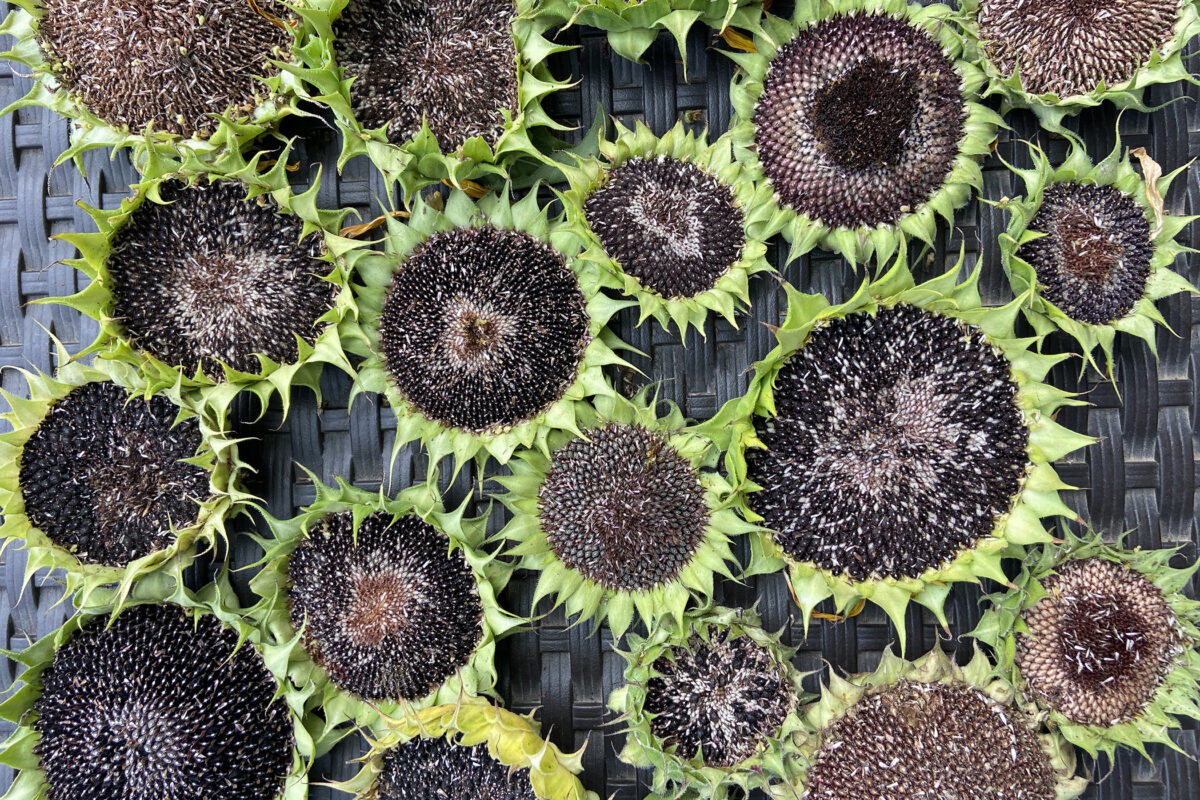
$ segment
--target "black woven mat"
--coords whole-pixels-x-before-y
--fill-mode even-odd
[[[1059,421],[1102,440],[1058,466],[1063,479],[1081,488],[1067,495],[1072,508],[1105,532],[1133,531],[1129,543],[1147,548],[1184,545],[1195,558],[1198,533],[1197,417],[1200,413],[1200,301],[1181,294],[1159,305],[1174,333],[1160,332],[1157,362],[1140,342],[1118,338],[1118,387],[1077,379],[1073,361],[1053,372],[1054,384],[1086,392],[1092,407],[1064,410]],[[58,261],[74,253],[50,235],[93,228],[76,201],[115,207],[135,177],[127,161],[96,152],[86,156],[87,180],[68,165],[50,168],[68,142],[65,121],[33,108],[0,119],[0,367],[52,368],[50,334],[77,350],[95,337],[95,324],[63,308],[27,304],[40,297],[70,294],[83,287],[81,277]],[[616,759],[620,739],[610,727],[604,700],[621,679],[622,662],[606,629],[594,635],[590,625],[570,627],[559,612],[499,645],[500,693],[512,709],[534,710],[556,745],[573,750],[586,744],[584,784],[604,796],[638,800],[646,793],[645,778]],[[410,448],[386,476],[394,429],[391,412],[368,397],[347,411],[348,382],[341,376],[328,376],[320,410],[308,392],[299,394],[285,423],[275,414],[238,432],[260,438],[242,452],[259,473],[254,489],[275,515],[288,516],[314,497],[299,464],[331,481],[336,474],[366,488],[404,485],[423,472],[423,458]],[[583,79],[577,89],[550,98],[553,115],[586,129],[600,106],[629,125],[640,118],[660,135],[681,119],[716,136],[728,126],[732,62],[714,52],[709,31],[693,32],[686,82],[673,43],[662,37],[647,54],[648,66],[634,65],[610,54],[602,36],[587,30],[564,35],[581,48],[552,62],[555,74]],[[620,337],[648,356],[632,360],[693,418],[703,419],[746,388],[746,368],[768,351],[774,341],[765,323],[778,323],[785,309],[783,291],[771,275],[752,279],[753,308],[736,329],[722,322],[684,344],[652,323],[636,329],[628,313],[619,320]],[[841,625],[815,622],[806,641],[780,575],[718,586],[717,599],[725,604],[756,605],[766,624],[799,650],[796,664],[809,672],[812,690],[822,669],[871,670],[895,634],[882,613],[872,608]],[[1086,796],[1111,800],[1183,800],[1200,795],[1200,767],[1194,757],[1153,746],[1153,763],[1128,754],[1092,766],[1098,780]],[[1151,114],[1126,113],[1121,121],[1121,138],[1130,147],[1143,146],[1169,172],[1200,151],[1200,90],[1182,85],[1150,89],[1152,105],[1186,97]],[[60,625],[69,609],[53,579],[21,591],[24,555],[12,548],[3,555],[0,600],[4,648],[18,649]],[[944,230],[925,273],[951,266],[964,246],[971,264],[982,258],[984,301],[997,305],[1010,297],[995,244],[1007,216],[978,201],[959,211],[954,229]],[[817,252],[785,267],[772,250],[783,277],[803,291],[820,291],[836,301],[861,279],[836,257]],[[326,179],[319,202],[325,207],[350,206],[372,216],[384,184],[369,164],[359,158],[335,182]],[[326,177],[335,173],[336,136],[328,127],[309,124],[288,133],[304,135],[302,177],[322,164]],[[1117,119],[1112,108],[1100,108],[1073,122],[1094,156],[1111,151]],[[1032,116],[1014,113],[996,148],[1005,159],[1022,163],[1024,147],[1013,142],[1039,136]],[[959,586],[951,595],[947,612],[955,634],[970,630],[978,616],[978,588]],[[1165,200],[1173,215],[1200,212],[1200,169],[1194,164]],[[320,762],[314,780],[350,777],[359,747],[353,737]],[[939,642],[930,616],[910,609],[908,654],[915,657]],[[1009,172],[994,158],[985,165],[985,198],[996,199],[1019,190]],[[527,610],[535,579],[520,573],[501,599],[512,609]],[[30,80],[0,68],[0,106],[25,94]],[[1200,726],[1190,723],[1173,738],[1188,754],[1200,754]],[[449,491],[453,500],[479,488],[473,476],[464,474]],[[234,563],[248,564],[258,551],[244,539],[234,544]],[[1190,258],[1174,268],[1193,282],[1200,280],[1200,259]],[[8,391],[22,392],[21,377],[7,369],[0,376]],[[15,678],[12,663],[0,660],[0,686]],[[1053,158],[1063,153],[1063,142],[1042,137]],[[0,791],[11,783],[12,772],[0,765]],[[1195,225],[1181,241],[1200,248]],[[497,507],[490,526],[498,531],[504,516]],[[339,796],[314,786],[314,799]],[[1200,57],[1191,58],[1191,70],[1200,72]]]

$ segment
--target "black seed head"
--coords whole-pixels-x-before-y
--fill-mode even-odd
[[[776,662],[769,650],[747,636],[729,639],[727,631],[714,631],[709,642],[694,634],[685,646],[676,646],[655,661],[653,668],[657,675],[648,681],[645,709],[651,715],[650,728],[665,747],[675,747],[679,756],[688,760],[699,753],[705,765],[720,768],[730,768],[753,756],[769,737],[776,735],[797,699],[785,673],[785,666]]]
[[[1180,9],[1180,0],[982,0],[978,15],[979,33],[987,56],[1005,76],[1019,68],[1022,87],[1033,94],[1055,93],[1062,97],[1092,92],[1102,81],[1109,87],[1128,80],[1149,60],[1154,50],[1170,41]]]
[[[693,297],[714,287],[719,278],[739,259],[745,245],[744,218],[729,187],[695,165],[673,158],[662,157],[651,160],[635,158],[609,171],[606,183],[588,197],[585,204],[586,220],[608,254],[628,274],[639,280],[648,289],[666,298]]]
[[[939,567],[992,532],[998,517],[1009,511],[1029,466],[1027,430],[1007,360],[978,329],[951,317],[900,304],[872,315],[862,311],[815,329],[806,345],[793,355],[776,377],[774,395],[778,416],[754,421],[765,448],[748,451],[749,477],[763,489],[750,495],[750,503],[789,556],[855,580],[920,576],[926,569]]]
[[[1042,203],[1029,228],[1046,235],[1022,245],[1018,254],[1035,268],[1044,296],[1073,320],[1099,325],[1110,323],[1128,314],[1142,297],[1149,277],[1154,247],[1145,213],[1136,202],[1113,187],[1056,182],[1045,190]]]
[[[505,123],[505,112],[517,113],[516,49],[512,29],[516,8],[512,0],[462,0],[458,2],[428,2],[424,0],[351,0],[334,29],[337,60],[348,78],[354,78],[349,92],[358,122],[369,128],[387,127],[388,140],[399,145],[419,133],[424,118],[444,151],[456,150],[469,138],[479,136],[493,146]]]
[[[1042,583],[1047,594],[1022,614],[1029,631],[1018,635],[1017,664],[1032,694],[1077,724],[1107,726],[1127,722],[1140,714],[1172,667],[1183,646],[1174,615],[1159,589],[1140,572],[1103,559],[1092,558],[1069,562]]]
[[[368,700],[413,701],[423,698],[468,663],[482,635],[483,611],[475,578],[460,549],[448,556],[449,538],[416,516],[405,516],[393,522],[390,515],[377,512],[364,518],[355,532],[352,511],[325,516],[293,553],[289,565],[291,621],[297,630],[303,629],[305,648],[338,687]]]
[[[1015,711],[998,704],[981,691],[968,686],[902,682],[865,695],[823,733],[822,744],[807,775],[803,800],[877,800],[881,798],[968,798],[972,800],[1055,800],[1057,777],[1038,737]]]
[[[232,110],[237,115],[247,114],[257,107],[268,90],[255,76],[268,76],[278,71],[268,63],[272,58],[287,58],[292,36],[290,29],[269,19],[293,21],[294,15],[278,0],[257,0],[258,9],[247,0],[123,0],[119,2],[81,2],[77,0],[39,0],[44,15],[38,25],[37,39],[55,79],[97,116],[114,127],[138,131],[152,124],[155,130],[184,135],[209,135],[215,127],[212,115]]]
[[[54,404],[21,451],[20,484],[29,521],[53,541],[85,563],[120,566],[173,544],[171,525],[184,529],[197,522],[201,504],[210,498],[209,474],[200,467],[182,460],[196,457],[203,441],[195,418],[174,424],[179,409],[163,396],[132,399],[124,389],[111,382],[92,382],[79,387]]]
[[[93,619],[56,652],[52,665],[44,672],[34,728],[41,736],[36,752],[53,800],[194,800],[201,797],[228,800],[271,800],[279,795],[292,762],[293,730],[287,704],[273,699],[278,686],[258,654],[248,643],[237,648],[238,636],[209,615],[194,619],[174,606],[141,605],[126,610],[106,629],[107,617]]]
[[[318,259],[321,243],[316,235],[300,243],[303,224],[299,218],[281,214],[274,204],[245,199],[246,187],[233,181],[185,187],[180,181],[163,182],[159,192],[167,205],[144,201],[116,232],[106,266],[112,278],[113,311],[134,346],[190,373],[199,368],[214,379],[222,377],[221,362],[244,372],[260,373],[259,353],[279,363],[293,363],[298,357],[296,335],[311,343],[319,333],[316,321],[333,307],[337,287],[322,278],[332,266]]]
[[[967,112],[959,76],[938,42],[925,31],[902,20],[879,14],[836,15],[800,31],[792,41],[782,47],[770,66],[754,116],[759,161],[782,203],[830,227],[868,227],[897,222],[901,216],[923,204],[942,186],[960,149]]]
[[[674,580],[692,559],[703,538],[710,516],[697,472],[688,460],[679,455],[662,435],[637,425],[612,424],[588,432],[588,439],[575,439],[555,452],[539,494],[539,520],[553,552],[562,563],[609,590],[643,591]]]
[[[526,233],[483,227],[436,234],[415,250],[401,266],[386,299],[379,323],[380,343],[387,370],[404,398],[433,421],[479,433],[503,430],[532,419],[560,399],[574,381],[591,338],[584,300],[577,278],[557,251]]]
[[[378,800],[527,800],[538,800],[530,782],[528,768],[511,769],[491,756],[486,745],[460,746],[445,738],[418,738],[392,748],[384,753],[378,783]]]

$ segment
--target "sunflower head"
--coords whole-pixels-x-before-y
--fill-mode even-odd
[[[758,363],[746,395],[729,403],[701,429],[725,449],[731,479],[741,490],[746,516],[767,531],[752,537],[755,572],[787,568],[793,593],[807,621],[818,602],[831,597],[839,614],[868,599],[886,610],[904,640],[904,610],[911,599],[931,609],[945,627],[942,605],[952,583],[989,577],[1004,581],[999,559],[1025,545],[1050,539],[1040,520],[1046,515],[1074,516],[1057,497],[1063,485],[1050,463],[1093,441],[1053,422],[1054,411],[1079,400],[1042,382],[1051,366],[1066,356],[1044,356],[1031,349],[1034,340],[1016,338],[1012,328],[1021,300],[996,309],[981,307],[977,270],[962,280],[962,265],[918,286],[901,257],[882,278],[865,282],[850,300],[840,305],[790,289],[787,319],[775,333],[780,344]]]
[[[962,23],[970,59],[982,66],[987,78],[986,94],[1001,96],[1004,109],[1031,108],[1046,129],[1064,133],[1063,118],[1108,101],[1120,107],[1151,111],[1144,101],[1144,90],[1151,85],[1195,80],[1182,60],[1185,45],[1200,33],[1200,10],[1193,0],[1093,0],[1065,2],[1054,0],[961,0]]]
[[[1100,533],[1090,532],[1081,537],[1064,530],[1062,543],[1048,544],[1030,556],[1011,590],[991,597],[992,606],[971,635],[994,648],[1002,675],[1011,679],[1027,702],[1049,715],[1051,725],[1068,740],[1094,755],[1102,751],[1111,756],[1118,745],[1129,746],[1146,755],[1145,745],[1154,741],[1174,747],[1169,731],[1179,725],[1179,716],[1200,717],[1200,604],[1182,594],[1200,562],[1179,569],[1170,566],[1175,550],[1143,551],[1105,543]]]
[[[1007,231],[1000,236],[1002,259],[1015,293],[1029,297],[1024,313],[1039,335],[1061,329],[1078,341],[1088,362],[1100,369],[1092,353],[1099,347],[1105,359],[1104,370],[1112,378],[1114,338],[1121,331],[1144,340],[1153,351],[1156,345],[1155,326],[1167,324],[1155,306],[1157,300],[1182,291],[1197,292],[1188,281],[1170,269],[1180,254],[1190,251],[1174,238],[1197,217],[1166,214],[1162,203],[1173,179],[1186,169],[1186,165],[1165,176],[1145,150],[1123,151],[1119,136],[1113,152],[1093,166],[1081,142],[1069,137],[1069,153],[1060,166],[1053,166],[1044,151],[1030,143],[1031,169],[1010,168],[1023,180],[1024,196],[998,203],[1012,215]],[[1144,175],[1134,170],[1131,155],[1139,159]]]
[[[786,220],[781,231],[791,244],[791,259],[818,246],[838,252],[855,264],[875,257],[880,264],[891,258],[903,234],[932,243],[939,217],[948,222],[983,182],[978,160],[987,155],[1000,118],[975,100],[984,76],[962,57],[962,41],[951,25],[955,12],[943,5],[911,6],[900,0],[798,0],[792,22],[768,15],[751,53],[729,53],[741,68],[731,88],[735,114],[730,130],[736,154],[755,178],[767,181]]]

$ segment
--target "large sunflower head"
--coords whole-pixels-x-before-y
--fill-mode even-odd
[[[737,157],[772,187],[776,201],[787,217],[783,230],[794,257],[819,246],[838,252],[855,264],[874,256],[881,263],[892,257],[902,233],[932,243],[939,216],[948,222],[983,182],[978,160],[987,154],[1000,118],[975,100],[983,73],[962,58],[962,42],[950,24],[955,12],[943,5],[909,6],[902,0],[798,0],[792,22],[769,16],[755,42],[756,53],[729,53],[741,68],[731,88],[735,117],[730,128]]]
[[[513,630],[520,621],[501,610],[495,597],[506,584],[512,568],[484,550],[486,517],[466,518],[465,507],[444,511],[435,484],[417,484],[392,499],[339,483],[335,488],[316,483],[316,501],[288,521],[266,518],[274,538],[259,540],[266,553],[250,587],[263,599],[248,613],[267,634],[268,663],[282,666],[278,677],[314,694],[320,701],[327,731],[348,720],[368,727],[379,713],[392,714],[451,700],[462,694],[492,693],[497,677],[493,660],[496,638]]]
[[[1143,96],[1147,86],[1195,80],[1182,60],[1185,45],[1200,32],[1200,10],[1192,0],[962,0],[963,25],[971,58],[985,70],[988,83],[985,94],[1001,96],[1005,108],[1030,108],[1048,130],[1063,131],[1062,118],[1105,102],[1148,112]]]
[[[999,559],[1025,545],[1050,539],[1039,519],[1052,515],[1074,516],[1057,496],[1062,484],[1050,463],[1093,441],[1052,421],[1058,407],[1081,402],[1043,382],[1050,367],[1067,356],[1041,356],[1012,332],[1021,299],[1000,308],[981,307],[977,270],[963,280],[961,266],[918,286],[901,257],[881,279],[865,282],[850,300],[840,305],[790,289],[788,315],[776,334],[780,344],[758,363],[746,395],[729,403],[703,429],[725,448],[732,480],[743,489],[747,515],[767,531],[753,537],[754,569],[766,572],[786,565],[793,593],[807,621],[816,605],[831,596],[839,613],[852,610],[865,598],[884,608],[904,640],[904,610],[911,599],[931,609],[945,627],[942,605],[952,583],[988,577],[1004,581]]]
[[[639,324],[650,316],[666,327],[673,321],[683,337],[690,326],[702,331],[710,311],[715,311],[733,324],[736,312],[749,304],[748,276],[771,268],[766,258],[766,241],[776,229],[780,213],[772,204],[770,187],[746,179],[744,168],[733,159],[729,140],[723,137],[710,147],[680,123],[659,139],[640,121],[632,131],[617,123],[615,140],[598,142],[599,157],[578,161],[576,165],[561,167],[570,187],[559,194],[569,219],[587,246],[581,257],[597,264],[604,284],[636,299],[640,310]]]
[[[967,666],[959,667],[938,648],[912,663],[886,652],[876,671],[843,679],[832,672],[818,702],[808,707],[805,718],[809,732],[797,760],[798,781],[774,787],[772,795],[779,800],[864,800],[868,798],[929,796],[930,787],[937,787],[937,797],[1024,798],[1031,800],[1071,800],[1087,788],[1088,778],[1076,775],[1076,752],[1056,734],[1041,733],[1035,719],[1014,705],[1014,687],[992,675],[992,665],[979,649]]]
[[[538,156],[537,137],[561,128],[540,105],[545,96],[566,86],[551,75],[544,62],[551,55],[568,49],[544,38],[549,21],[536,19],[529,12],[533,0],[468,0],[430,3],[411,0],[333,0],[325,6],[299,12],[312,35],[300,53],[300,66],[287,68],[300,80],[304,97],[332,108],[343,139],[339,167],[356,155],[366,155],[392,179],[399,179],[406,196],[426,184],[445,180],[458,187],[467,180],[489,174],[503,176],[514,161]]]
[[[541,572],[532,602],[548,596],[581,621],[595,617],[597,626],[605,617],[615,637],[624,633],[636,615],[649,626],[664,617],[678,624],[693,593],[707,599],[712,595],[714,572],[730,577],[730,536],[749,530],[732,509],[732,487],[715,468],[720,456],[708,439],[684,430],[686,422],[678,408],[666,403],[666,414],[658,414],[656,402],[644,393],[631,401],[618,396],[598,397],[595,410],[580,416],[579,431],[556,433],[545,451],[525,450],[510,462],[511,474],[493,479],[508,491],[499,498],[514,515],[500,535],[513,542],[512,553],[523,557],[522,566]]]
[[[287,682],[277,681],[264,662],[258,635],[226,600],[233,592],[224,578],[195,594],[160,574],[138,582],[130,596],[120,603],[98,602],[81,609],[60,628],[10,657],[25,668],[17,680],[26,684],[0,705],[0,716],[17,726],[0,750],[0,759],[20,770],[6,797],[66,800],[221,797],[225,800],[303,800],[308,793],[307,766],[331,742],[314,739],[305,728],[306,702]]]
[[[361,315],[345,336],[352,349],[366,357],[355,389],[385,394],[397,416],[396,448],[417,439],[429,450],[431,468],[447,455],[454,455],[456,468],[483,453],[505,463],[519,446],[545,450],[551,430],[575,431],[589,398],[613,393],[602,371],[606,364],[624,364],[613,350],[621,345],[604,326],[613,314],[629,303],[611,299],[598,291],[597,265],[575,257],[581,247],[574,233],[540,207],[534,192],[511,204],[507,190],[476,201],[456,189],[443,204],[415,198],[407,225],[390,219],[385,252],[360,261],[356,293]]]
[[[362,800],[425,800],[436,797],[487,798],[491,800],[597,800],[595,793],[585,791],[577,776],[582,770],[581,751],[566,755],[541,735],[539,724],[529,717],[504,710],[480,698],[463,698],[454,703],[430,707],[404,719],[386,718],[377,726],[364,767],[355,778],[336,786]]]
[[[1154,304],[1159,299],[1183,291],[1197,292],[1194,286],[1170,269],[1180,254],[1189,251],[1174,239],[1196,217],[1166,215],[1162,204],[1173,178],[1187,169],[1186,165],[1165,176],[1143,149],[1135,151],[1145,174],[1137,174],[1118,137],[1114,150],[1094,167],[1082,144],[1071,137],[1067,157],[1059,167],[1052,166],[1046,154],[1034,144],[1028,145],[1033,169],[1011,168],[1024,182],[1024,196],[998,203],[1012,215],[1008,229],[1000,238],[1003,262],[1016,294],[1029,293],[1025,314],[1040,335],[1060,328],[1078,341],[1087,360],[1099,368],[1092,354],[1098,346],[1105,357],[1107,374],[1112,375],[1114,338],[1118,330],[1143,339],[1153,351],[1156,345],[1155,324],[1167,324]]]
[[[810,698],[801,690],[801,676],[791,665],[792,652],[781,647],[776,637],[762,630],[757,615],[751,611],[714,607],[687,613],[681,630],[675,620],[661,620],[645,638],[631,633],[627,640],[625,683],[611,694],[608,705],[621,716],[627,738],[619,758],[635,766],[654,768],[653,787],[656,796],[726,798],[735,786],[746,792],[793,778],[795,734],[804,727],[800,717],[801,704]]]
[[[79,591],[82,603],[100,586],[118,583],[118,596],[125,597],[136,580],[153,571],[186,566],[198,550],[208,549],[225,537],[225,521],[240,512],[251,497],[240,488],[240,473],[246,468],[238,458],[236,442],[210,418],[176,393],[151,393],[127,365],[103,362],[94,367],[71,361],[59,345],[59,369],[54,377],[24,372],[29,398],[0,392],[11,411],[0,416],[13,429],[0,435],[0,534],[4,547],[17,542],[28,552],[23,583],[29,583],[37,570],[58,568],[64,571],[68,595]]]
[[[1,55],[33,70],[34,82],[31,91],[0,114],[36,104],[72,119],[71,144],[59,158],[59,163],[73,157],[81,166],[80,155],[89,149],[112,146],[159,150],[166,153],[182,146],[205,155],[238,148],[296,111],[296,80],[279,66],[295,59],[306,34],[293,7],[280,0],[219,0],[205,3],[81,2],[74,0],[15,0],[12,11],[0,27],[0,34],[16,38],[14,47]],[[327,4],[330,0],[306,0],[311,5]]]
[[[1030,557],[1009,592],[992,596],[993,605],[971,635],[993,647],[1001,674],[1012,680],[1027,701],[1049,714],[1051,725],[1068,740],[1094,755],[1126,745],[1146,754],[1145,745],[1154,741],[1174,747],[1169,735],[1181,716],[1200,718],[1200,604],[1182,594],[1200,562],[1179,569],[1169,566],[1175,550],[1144,551],[1106,544],[1098,532],[1079,537],[1065,530],[1063,542],[1045,545]]]
[[[356,314],[347,276],[367,246],[337,235],[346,212],[318,209],[319,174],[308,191],[294,194],[287,180],[287,148],[272,165],[260,153],[248,160],[233,150],[209,165],[185,154],[183,162],[153,155],[143,178],[117,211],[87,208],[100,232],[62,236],[80,250],[81,258],[69,262],[89,277],[90,285],[72,297],[51,299],[99,320],[101,335],[88,352],[134,364],[153,390],[178,386],[223,418],[236,394],[245,389],[257,395],[264,411],[271,396],[279,394],[286,412],[293,386],[306,386],[318,393],[321,365],[328,363],[354,374],[338,338],[338,322]]]

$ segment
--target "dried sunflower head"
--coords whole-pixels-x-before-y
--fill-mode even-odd
[[[655,400],[643,393],[631,401],[617,396],[597,397],[595,410],[579,415],[579,431],[555,434],[546,452],[525,450],[510,462],[511,474],[493,479],[508,491],[498,498],[514,515],[501,534],[514,544],[510,552],[523,558],[522,566],[541,572],[532,602],[551,595],[571,615],[607,621],[615,636],[622,635],[636,615],[650,626],[660,617],[679,621],[692,595],[711,597],[714,572],[730,576],[730,536],[749,530],[728,507],[733,488],[713,469],[719,456],[708,440],[683,430],[686,421],[677,407],[667,404],[666,414],[658,414]]]
[[[615,139],[598,141],[599,158],[580,159],[575,166],[561,167],[570,187],[559,195],[570,223],[587,246],[581,257],[598,264],[604,284],[636,299],[639,307],[639,324],[651,316],[666,328],[673,320],[682,338],[691,326],[702,332],[710,311],[715,311],[733,324],[737,311],[749,305],[748,276],[772,268],[766,258],[766,241],[773,233],[780,215],[771,201],[769,187],[746,180],[743,168],[733,160],[729,140],[723,137],[710,147],[679,123],[659,139],[640,121],[632,131],[617,123]]]
[[[118,583],[118,596],[124,596],[136,580],[156,570],[178,571],[191,562],[197,550],[208,549],[225,536],[225,521],[240,513],[250,497],[239,486],[244,465],[238,458],[236,441],[177,392],[154,393],[124,364],[100,362],[95,368],[71,360],[59,344],[59,369],[53,377],[22,371],[28,386],[28,399],[0,391],[11,411],[0,416],[13,430],[0,435],[0,483],[1,539],[20,543],[26,553],[24,583],[30,583],[36,570],[62,568],[68,594],[80,593],[82,603],[101,586]]]
[[[292,386],[307,386],[318,394],[321,365],[331,364],[353,374],[338,337],[338,323],[355,312],[347,276],[368,246],[337,234],[346,212],[318,210],[319,175],[310,189],[296,195],[288,185],[286,149],[269,169],[259,153],[249,161],[232,151],[207,166],[188,156],[183,163],[153,156],[144,175],[117,212],[87,208],[100,233],[63,236],[80,250],[81,258],[68,262],[85,273],[92,283],[77,295],[52,299],[98,320],[102,333],[88,351],[135,365],[152,390],[179,386],[222,419],[236,394],[244,389],[257,395],[264,412],[270,398],[278,393],[287,412]]]
[[[491,800],[597,800],[595,794],[584,790],[577,776],[582,770],[582,751],[566,755],[543,737],[534,719],[504,710],[482,699],[462,697],[457,703],[429,707],[406,719],[385,718],[370,737],[371,751],[357,777],[335,786],[361,800],[422,800],[433,797],[462,798],[487,798]]]
[[[625,683],[610,695],[609,708],[621,715],[627,739],[619,758],[634,766],[654,768],[652,788],[656,796],[726,798],[736,786],[744,792],[794,778],[793,736],[802,729],[800,705],[810,699],[800,688],[801,676],[790,664],[793,651],[781,647],[777,637],[761,630],[759,617],[752,611],[714,607],[686,613],[681,630],[675,620],[660,620],[646,638],[630,633],[627,641]]]
[[[819,246],[838,252],[855,264],[875,256],[879,264],[891,258],[904,234],[932,243],[939,216],[948,222],[983,182],[978,160],[987,154],[1000,118],[975,100],[983,73],[962,58],[962,41],[949,23],[955,13],[945,5],[911,6],[900,0],[799,0],[791,22],[768,15],[755,41],[756,53],[729,53],[741,68],[731,88],[735,116],[730,129],[737,158],[774,190],[775,200],[787,216],[782,232],[791,245],[792,258]]]
[[[16,38],[14,48],[0,55],[34,70],[34,85],[28,94],[0,114],[36,104],[73,120],[71,145],[59,158],[59,164],[71,157],[82,168],[81,154],[90,149],[117,146],[168,153],[181,146],[206,156],[242,146],[296,110],[295,80],[280,66],[294,61],[306,35],[293,8],[279,0],[151,3],[81,2],[74,0],[15,0],[12,11],[0,27],[0,34]],[[327,4],[330,0],[309,0],[309,4]]]
[[[802,742],[796,768],[800,777],[795,783],[775,786],[771,795],[779,800],[870,800],[881,797],[921,797],[937,786],[937,796],[989,800],[1071,800],[1087,789],[1088,778],[1076,775],[1076,752],[1055,733],[1041,733],[1034,717],[1015,707],[1013,686],[993,676],[993,666],[979,649],[967,666],[959,667],[938,648],[914,662],[904,661],[886,650],[876,671],[843,679],[832,672],[818,702],[807,708],[805,718],[810,735]]]
[[[568,85],[552,77],[544,62],[551,55],[569,49],[544,38],[550,23],[529,13],[534,0],[463,0],[459,2],[424,2],[416,0],[334,0],[326,7],[298,11],[311,34],[310,45],[300,52],[301,66],[292,70],[300,81],[303,96],[332,108],[344,142],[338,168],[356,155],[366,155],[392,180],[400,180],[406,197],[426,184],[444,180],[456,186],[485,175],[505,176],[509,167],[522,158],[538,158],[537,140],[560,128],[541,107],[543,97]]]
[[[625,304],[597,292],[597,265],[577,258],[578,240],[559,218],[552,221],[532,193],[511,204],[506,190],[475,202],[455,189],[440,210],[418,196],[407,224],[390,220],[386,252],[361,261],[358,273],[359,323],[349,326],[344,338],[365,358],[356,388],[386,394],[397,417],[396,448],[418,439],[429,451],[431,468],[447,455],[455,455],[456,470],[473,457],[486,453],[505,463],[518,446],[546,450],[547,437],[552,430],[574,430],[587,398],[611,393],[602,366],[622,362],[613,351],[621,345],[603,326]]]
[[[1078,341],[1088,362],[1100,370],[1092,353],[1099,347],[1104,356],[1107,375],[1112,376],[1114,339],[1118,330],[1142,339],[1154,350],[1156,324],[1166,325],[1154,302],[1181,291],[1197,292],[1188,281],[1170,269],[1178,257],[1189,250],[1174,240],[1197,217],[1170,215],[1162,205],[1172,180],[1186,169],[1186,165],[1165,176],[1144,150],[1134,151],[1150,181],[1136,172],[1118,137],[1114,150],[1094,167],[1081,142],[1069,137],[1069,154],[1060,166],[1054,167],[1040,147],[1029,145],[1033,169],[1010,168],[1023,180],[1024,197],[1002,200],[999,205],[1012,215],[1007,231],[1000,236],[1002,259],[1016,295],[1029,292],[1025,315],[1040,335],[1060,328]]]
[[[1193,0],[1097,0],[1062,2],[1055,0],[961,0],[962,22],[971,59],[982,66],[988,81],[986,94],[1001,96],[1004,109],[1031,108],[1045,129],[1062,132],[1062,119],[1109,100],[1119,107],[1149,111],[1142,96],[1149,85],[1195,80],[1182,60],[1184,46],[1200,32],[1200,12]]]
[[[1176,550],[1130,550],[1120,543],[1109,545],[1094,531],[1081,537],[1065,530],[1061,544],[1047,544],[1029,557],[1012,590],[991,596],[992,606],[971,635],[994,648],[1002,675],[1010,677],[1027,702],[1048,713],[1052,724],[1066,739],[1094,755],[1101,751],[1111,756],[1120,744],[1131,747],[1146,755],[1145,745],[1154,741],[1174,747],[1169,733],[1181,716],[1200,717],[1200,604],[1183,593],[1200,562],[1179,569],[1169,566]]]
[[[257,632],[244,622],[229,600],[233,592],[224,577],[194,593],[158,574],[137,582],[130,597],[114,604],[108,599],[82,608],[60,628],[10,657],[25,668],[18,679],[26,685],[0,708],[3,718],[17,724],[0,755],[20,769],[8,796],[70,800],[220,797],[230,800],[302,800],[307,796],[309,764],[331,742],[313,739],[302,720],[309,709],[302,692],[274,678],[264,662]]]
[[[990,577],[1004,581],[999,559],[1025,545],[1050,539],[1039,518],[1051,515],[1074,516],[1057,496],[1062,485],[1051,462],[1093,440],[1059,426],[1052,418],[1058,407],[1081,402],[1043,382],[1050,367],[1067,356],[1040,356],[1012,331],[1020,299],[1000,308],[981,307],[977,270],[960,283],[962,265],[918,286],[901,257],[877,282],[867,282],[841,306],[788,288],[789,313],[776,334],[780,344],[758,363],[746,395],[729,403],[701,429],[725,449],[733,482],[744,487],[745,514],[768,531],[752,537],[752,571],[769,572],[786,565],[794,595],[808,620],[815,605],[831,596],[839,613],[850,610],[865,598],[884,608],[904,640],[904,613],[910,599],[931,609],[945,627],[942,605],[952,583]]]
[[[380,714],[395,714],[468,695],[492,693],[497,677],[493,659],[496,639],[512,631],[520,621],[501,610],[496,597],[506,584],[512,568],[484,550],[486,517],[468,518],[465,505],[444,511],[435,483],[411,485],[394,498],[354,488],[340,480],[334,488],[314,480],[316,500],[288,521],[266,517],[273,538],[259,540],[266,554],[250,588],[263,599],[247,614],[266,634],[264,650],[271,665],[285,665],[280,679],[311,688],[322,708],[325,730],[332,731],[346,721],[369,727]]]

